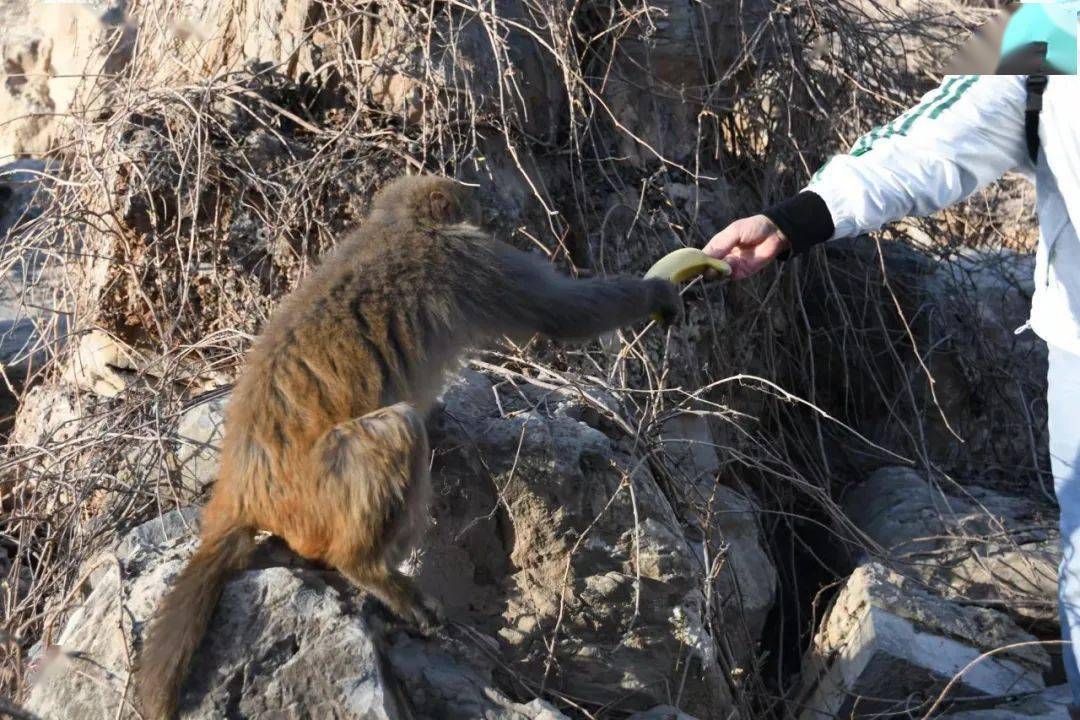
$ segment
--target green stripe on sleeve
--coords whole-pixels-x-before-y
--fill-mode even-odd
[[[857,157],[869,152],[879,140],[885,139],[898,135],[904,136],[921,117],[936,118],[946,109],[954,104],[974,83],[978,76],[951,77],[930,96],[891,122],[876,129],[861,137],[852,148],[850,155]]]
[[[957,102],[970,88],[978,79],[979,75],[972,75],[967,77],[961,85],[957,89],[951,98],[941,104],[930,113],[929,118],[934,120],[938,117],[946,110]]]
[[[905,136],[920,118],[936,119],[963,97],[978,79],[978,75],[952,76],[922,101],[892,121],[874,129],[858,139],[848,154],[853,157],[858,157],[867,153],[881,140],[896,136]],[[817,181],[832,160],[832,158],[811,177],[811,183]]]

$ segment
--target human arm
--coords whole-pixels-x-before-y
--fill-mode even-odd
[[[827,239],[854,236],[910,215],[927,215],[967,197],[1010,170],[1027,163],[1024,130],[1025,89],[1023,76],[951,76],[904,114],[860,139],[848,154],[835,157],[817,173],[803,192],[770,208],[760,216],[740,220],[716,235],[704,249],[710,254],[730,260],[737,278],[754,273],[787,249],[796,255]]]

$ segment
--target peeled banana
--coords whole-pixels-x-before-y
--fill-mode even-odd
[[[692,248],[681,248],[666,255],[652,265],[646,273],[645,278],[661,278],[676,284],[688,281],[710,270],[715,270],[724,277],[729,277],[732,271],[730,265],[725,261],[709,256],[700,249]],[[660,321],[659,314],[654,314],[652,319]]]

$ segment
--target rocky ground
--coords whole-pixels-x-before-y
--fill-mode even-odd
[[[328,570],[302,563],[274,538],[261,538],[255,565],[230,581],[182,694],[181,718],[767,718],[807,720],[900,716],[1005,720],[1065,718],[1056,633],[1057,513],[1045,487],[1045,347],[1022,326],[1031,292],[1030,223],[1007,184],[982,201],[991,213],[960,211],[878,237],[838,242],[750,283],[688,288],[685,321],[667,334],[639,328],[572,349],[538,341],[476,354],[450,381],[428,421],[435,492],[432,529],[407,569],[445,609],[449,623],[429,638],[406,629]],[[542,4],[512,1],[425,11],[406,3],[285,2],[100,5],[0,4],[21,29],[0,36],[6,69],[0,111],[24,120],[0,128],[0,152],[21,156],[0,168],[1,357],[17,412],[0,467],[0,684],[30,718],[125,717],[129,670],[152,609],[194,547],[200,507],[215,479],[222,413],[238,360],[268,312],[391,175],[420,168],[451,173],[480,185],[495,233],[572,271],[640,273],[658,254],[684,243],[698,245],[732,218],[795,186],[801,170],[823,160],[794,146],[817,146],[833,114],[863,128],[866,91],[834,80],[873,65],[901,74],[865,79],[907,101],[901,82],[935,54],[951,3],[905,3],[903,13],[930,13],[937,36],[902,22],[906,63],[884,62],[861,32],[889,25],[887,6],[779,10],[775,3]],[[836,106],[858,97],[851,113],[814,114],[826,96]],[[799,67],[810,88],[791,92],[791,67]]]

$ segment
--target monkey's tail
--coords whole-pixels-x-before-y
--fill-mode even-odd
[[[226,527],[221,532],[204,535],[199,548],[179,575],[159,606],[136,664],[134,684],[137,706],[147,720],[171,720],[175,712],[181,685],[186,676],[190,662],[202,639],[228,576],[247,566],[255,548],[253,528],[245,527]]]

